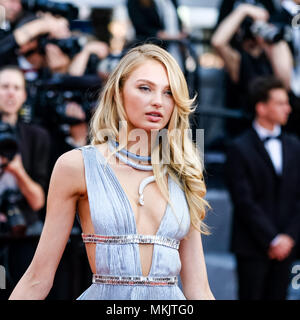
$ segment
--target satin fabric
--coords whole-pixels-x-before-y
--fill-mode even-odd
[[[94,145],[78,148],[82,151],[91,218],[96,235],[124,235],[137,234],[137,231],[134,214],[126,194],[113,171],[100,151]],[[163,300],[167,299],[184,300],[185,296],[177,285],[162,286],[98,284],[94,283],[79,296],[77,300],[139,300]],[[139,244],[113,244],[97,243],[96,247],[95,256],[96,273],[101,275],[122,276],[142,276],[142,270],[139,251]],[[190,225],[190,217],[186,198],[183,191],[169,175],[168,178],[168,185],[172,207],[168,204],[156,235],[163,236],[180,240],[188,233]],[[155,277],[163,277],[178,276],[181,268],[180,256],[178,250],[161,245],[154,244],[151,269],[148,276]]]

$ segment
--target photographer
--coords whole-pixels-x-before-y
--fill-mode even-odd
[[[13,177],[25,201],[22,205],[26,222],[28,227],[39,220],[36,212],[43,208],[45,201],[45,190],[47,186],[48,178],[49,142],[48,134],[43,129],[31,124],[22,123],[18,118],[18,113],[26,99],[25,82],[22,72],[16,67],[8,66],[0,70],[0,110],[2,117],[2,122],[7,123],[14,129],[17,137],[19,150],[12,160],[8,162],[4,170],[2,177],[7,174]],[[2,164],[8,161],[2,157]]]
[[[13,286],[18,280],[30,262],[36,246],[36,240],[28,236],[39,235],[42,229],[42,220],[39,211],[44,207],[45,201],[45,195],[49,179],[48,164],[50,145],[49,137],[45,130],[35,125],[31,124],[22,123],[19,118],[18,114],[26,98],[25,83],[23,74],[17,67],[11,66],[6,66],[0,70],[0,108],[2,127],[6,125],[11,129],[0,133],[1,148],[0,149],[2,171],[0,179],[1,224],[1,241],[7,237],[11,239],[5,247],[1,246],[6,253],[6,265],[9,274],[8,283],[8,287]],[[8,145],[9,136],[11,141],[15,139],[17,148],[11,156],[8,155],[13,148],[7,148],[3,146]],[[22,242],[12,240],[22,236]]]
[[[290,90],[290,85],[292,69],[292,56],[289,48],[287,44],[283,39],[281,33],[276,31],[274,26],[268,24],[269,14],[265,9],[248,4],[241,4],[225,18],[214,33],[211,41],[213,46],[223,59],[230,79],[234,86],[234,95],[230,97],[231,99],[229,107],[234,108],[244,108],[245,111],[248,107],[248,86],[256,77],[261,76],[274,75],[280,79],[284,84],[286,89]],[[235,48],[230,44],[236,33],[239,40],[239,48]]]
[[[57,18],[49,14],[45,14],[41,17],[25,23],[17,27],[13,30],[1,30],[0,37],[0,66],[11,64],[17,64],[18,53],[18,49],[20,49],[34,39],[39,36],[45,34],[49,34],[49,36],[57,37],[58,36],[62,38],[68,33],[68,23],[66,19],[62,18]]]
[[[269,13],[271,15],[273,15],[278,9],[279,4],[276,3],[276,0],[226,0],[222,0],[219,7],[219,14],[217,22],[217,26],[221,23],[224,18],[229,15],[234,8],[237,2],[242,2],[256,5],[260,5],[264,7]]]
[[[21,47],[19,52],[22,56],[22,59],[19,59],[20,67],[25,74],[25,79],[32,81],[39,79],[43,79],[50,78],[57,73],[64,74],[68,72],[68,69],[71,62],[71,57],[62,50],[58,45],[52,42],[59,41],[67,41],[67,39],[44,38],[41,40],[34,40],[25,45]]]
[[[0,28],[0,65],[11,64],[17,64],[17,55],[15,51],[18,46],[15,38],[13,33],[15,29],[29,21],[34,19],[36,15],[23,10],[21,0],[0,0],[0,5],[4,11],[6,21],[1,21]]]
[[[51,150],[50,169],[52,167],[59,156],[63,153],[76,147],[87,144],[88,128],[88,124],[98,100],[99,90],[102,86],[102,82],[99,76],[95,75],[73,76],[66,74],[56,74],[56,76],[48,79],[40,80],[32,84],[36,90],[36,94],[31,97],[31,102],[34,106],[35,111],[34,116],[44,128],[46,128],[51,137],[52,146]]]

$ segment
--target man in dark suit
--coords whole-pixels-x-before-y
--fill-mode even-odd
[[[282,132],[281,126],[286,125],[291,110],[286,90],[280,81],[272,77],[257,79],[253,84],[251,90],[255,115],[252,128],[236,139],[228,151],[225,174],[234,207],[232,237],[232,250],[236,255],[240,299],[255,300],[268,299],[274,300],[285,299],[289,282],[291,264],[295,256],[295,250],[300,231],[300,143],[296,137]]]

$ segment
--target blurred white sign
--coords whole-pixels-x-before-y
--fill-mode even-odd
[[[4,266],[0,265],[0,289],[6,289],[6,277],[5,270]]]

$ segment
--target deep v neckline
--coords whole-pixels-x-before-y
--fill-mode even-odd
[[[137,226],[136,221],[136,216],[134,212],[130,201],[128,196],[120,182],[117,176],[105,157],[104,156],[100,150],[94,145],[92,145],[92,146],[104,161],[105,162],[105,166],[110,172],[111,176],[114,180],[114,181],[117,185],[119,190],[122,194],[124,199],[125,199],[130,211],[130,216],[132,220],[133,218],[134,232],[136,234],[138,234]],[[156,232],[154,235],[155,236],[159,235],[160,231],[168,212],[170,206],[168,201],[167,203],[164,212]],[[168,189],[170,197],[171,199],[170,184],[170,178],[169,174],[167,178],[168,182]]]

